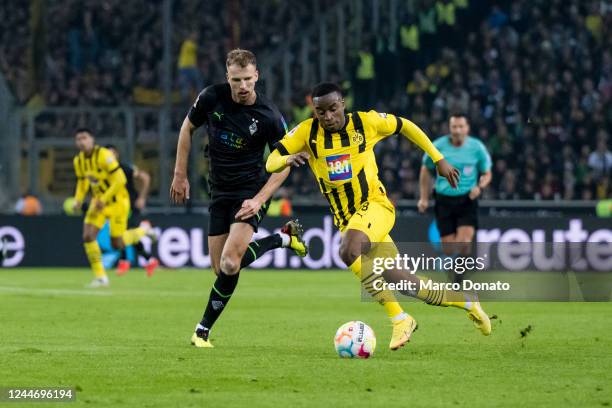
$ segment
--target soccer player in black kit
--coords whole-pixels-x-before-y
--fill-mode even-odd
[[[170,193],[173,203],[184,203],[189,197],[189,184],[187,178],[187,165],[193,131],[206,123],[209,136],[209,145],[211,201],[209,207],[210,218],[208,236],[208,244],[212,267],[217,275],[202,319],[197,325],[190,342],[197,347],[213,347],[209,340],[210,330],[232,295],[237,284],[240,270],[254,261],[266,251],[281,247],[289,247],[302,257],[307,254],[307,248],[302,239],[302,227],[295,221],[288,222],[279,233],[251,242],[252,237],[266,212],[270,198],[289,174],[288,170],[267,177],[264,167],[264,153],[266,145],[272,148],[287,132],[284,120],[276,106],[255,90],[258,74],[255,55],[248,50],[236,49],[228,53],[226,62],[227,74],[227,83],[209,86],[199,94],[183,123],[179,135],[174,175]]]

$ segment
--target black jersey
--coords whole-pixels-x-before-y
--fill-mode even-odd
[[[252,105],[243,105],[232,101],[229,83],[211,85],[202,91],[188,113],[189,120],[197,127],[206,124],[209,136],[208,154],[210,161],[209,181],[212,191],[230,192],[242,189],[260,189],[269,176],[265,173],[263,156],[267,143],[273,151],[273,146],[286,134],[287,128],[284,119],[276,106],[261,94],[257,94],[256,102]]]
[[[127,180],[126,184],[126,188],[129,194],[131,207],[134,209],[134,203],[138,195],[135,187],[134,178],[135,166],[124,162],[120,162],[120,166],[124,172]]]

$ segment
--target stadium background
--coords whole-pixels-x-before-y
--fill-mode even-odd
[[[277,406],[552,407],[604,407],[612,405],[612,316],[609,302],[484,302],[488,314],[494,315],[492,336],[480,336],[461,310],[441,309],[417,302],[404,302],[405,309],[419,321],[419,330],[401,352],[387,350],[390,327],[380,308],[363,299],[353,274],[341,269],[336,250],[339,241],[325,202],[307,170],[295,171],[278,195],[305,224],[313,255],[301,261],[283,249],[265,255],[253,265],[264,270],[242,272],[238,292],[212,333],[213,350],[194,349],[188,342],[215,276],[208,267],[205,132],[198,133],[190,162],[191,201],[188,207],[171,206],[168,197],[179,125],[199,87],[224,80],[224,54],[236,45],[257,52],[260,74],[259,89],[277,103],[290,124],[309,116],[307,89],[321,79],[341,82],[352,110],[374,108],[412,118],[433,138],[445,133],[450,111],[468,112],[474,135],[483,140],[493,156],[493,182],[480,202],[480,238],[535,241],[537,235],[569,252],[567,241],[612,241],[610,172],[612,168],[612,4],[607,0],[302,0],[1,0],[0,5],[0,237],[7,239],[8,255],[0,271],[0,406],[7,387],[73,387],[77,406],[141,407]],[[92,128],[101,144],[112,142],[121,149],[124,158],[152,174],[152,188],[146,214],[162,233],[154,251],[165,266],[150,279],[137,267],[121,278],[110,272],[111,288],[96,290],[82,288],[91,277],[81,242],[82,218],[63,214],[62,203],[75,192],[73,131],[82,125]],[[391,137],[377,145],[380,175],[398,209],[393,239],[434,245],[437,239],[431,216],[416,213],[416,196],[421,153],[402,137]],[[339,360],[331,344],[336,329],[348,320],[363,320],[375,330],[379,344],[373,359]],[[610,278],[598,273],[599,295],[598,300],[610,299]],[[286,217],[267,216],[262,227],[270,231],[286,222]],[[180,51],[198,48],[195,66]],[[533,276],[528,276],[526,286],[542,293]]]
[[[75,182],[71,159],[75,153],[72,130],[83,125],[92,128],[100,144],[111,142],[119,147],[125,159],[153,175],[147,215],[155,221],[172,214],[177,226],[206,228],[207,165],[203,155],[207,135],[201,129],[195,139],[189,168],[193,197],[187,208],[171,207],[168,195],[179,125],[200,87],[224,80],[224,54],[237,45],[257,52],[260,73],[259,89],[279,105],[290,125],[309,117],[308,88],[323,79],[342,83],[350,109],[375,109],[405,116],[422,126],[433,139],[447,132],[448,113],[459,111],[469,114],[473,133],[487,145],[493,158],[493,183],[484,193],[480,212],[492,222],[503,219],[503,225],[566,229],[571,219],[587,220],[596,228],[609,228],[612,161],[610,138],[612,116],[612,6],[606,1],[373,0],[288,2],[270,1],[107,0],[99,1],[6,0],[0,4],[0,145],[0,185],[1,235],[8,236],[12,256],[25,249],[27,265],[86,265],[82,250],[62,251],[57,240],[46,240],[50,254],[63,253],[64,262],[50,261],[42,255],[39,231],[56,222],[78,227],[78,219],[62,219],[62,202],[73,193]],[[403,138],[390,138],[377,145],[380,174],[403,221],[393,234],[399,242],[427,238],[409,220],[428,226],[432,219],[417,215],[415,208],[421,152]],[[320,228],[328,208],[308,170],[295,170],[276,197],[291,202],[293,214],[314,220],[306,227]],[[34,211],[39,201],[43,216],[26,221],[14,213]],[[64,237],[78,249],[80,234],[71,226]],[[25,240],[21,246],[6,227],[18,228]],[[196,64],[186,58],[189,47],[197,47]],[[264,225],[269,230],[281,223],[270,216]]]

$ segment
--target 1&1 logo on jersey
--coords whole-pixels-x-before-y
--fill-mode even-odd
[[[350,156],[350,154],[342,154],[340,155],[335,155],[326,157],[327,164],[329,177],[330,181],[348,180],[352,178],[352,166]]]

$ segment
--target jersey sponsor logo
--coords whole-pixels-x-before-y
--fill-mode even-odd
[[[466,166],[464,166],[463,169],[462,173],[467,176],[471,176],[474,171],[474,166],[470,165]]]
[[[219,134],[219,141],[223,144],[231,147],[237,149],[241,149],[245,147],[245,140],[241,137],[231,132],[227,133],[224,132]]]
[[[328,173],[330,181],[335,181],[348,180],[352,178],[352,173],[351,154],[341,154],[339,155],[327,156],[326,159],[328,169]]]

